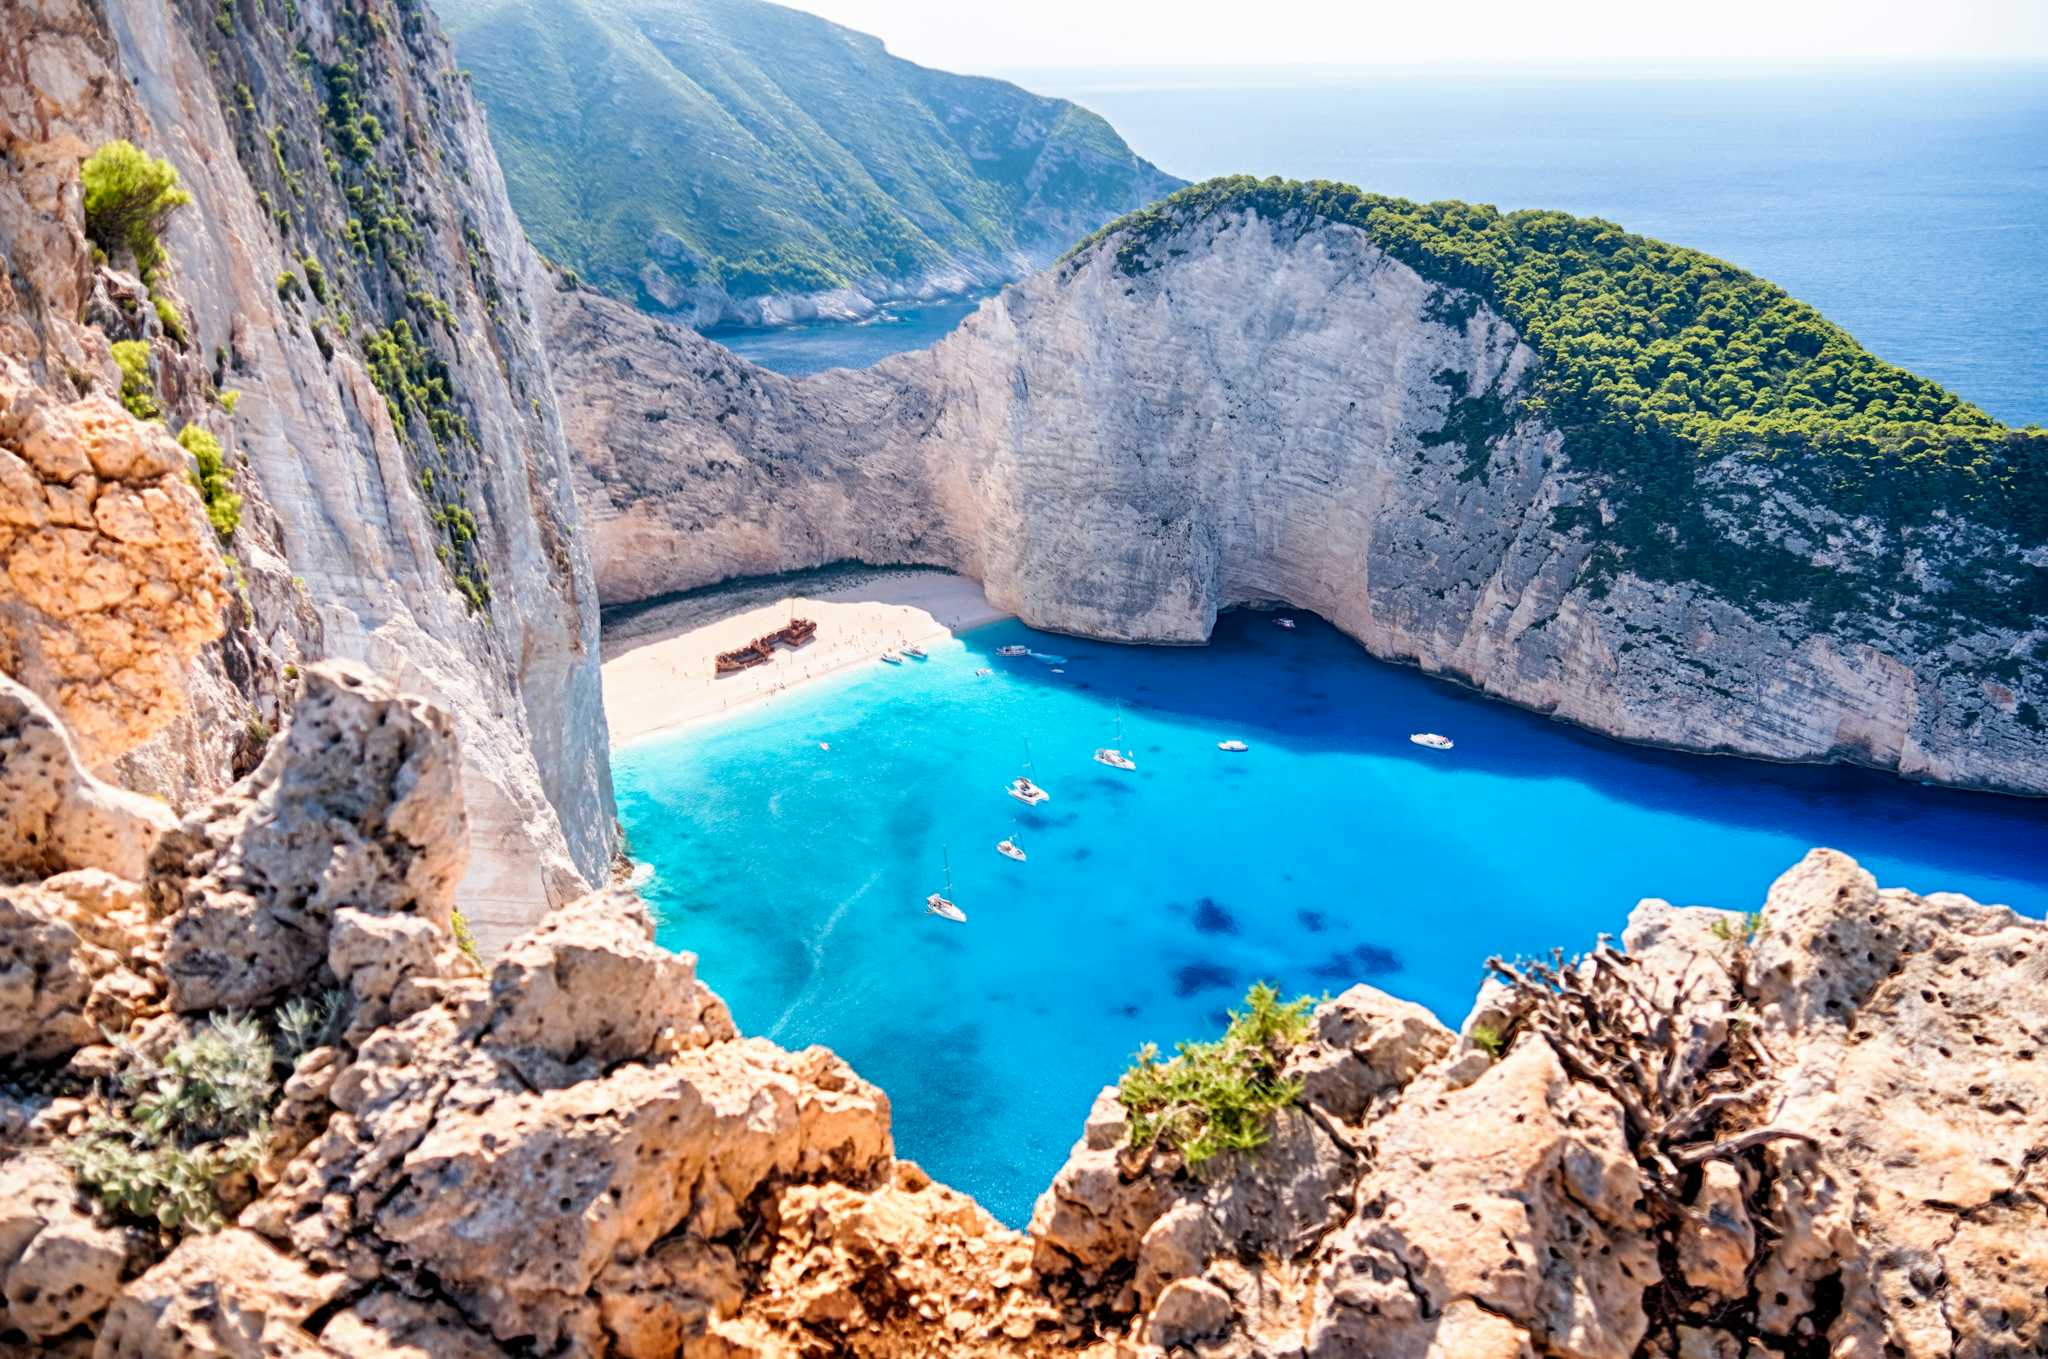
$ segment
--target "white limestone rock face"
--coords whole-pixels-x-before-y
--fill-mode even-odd
[[[580,291],[553,294],[549,316],[600,594],[607,604],[639,600],[728,578],[843,561],[943,564],[980,580],[992,601],[1037,627],[1121,641],[1201,643],[1222,608],[1278,601],[1320,613],[1376,655],[1457,679],[1498,697],[1633,742],[1785,760],[1847,760],[1921,779],[2021,792],[2048,792],[2048,678],[2025,658],[2042,637],[1961,619],[1939,646],[1882,606],[1844,616],[1732,599],[1697,580],[1656,580],[1588,565],[1616,509],[1602,475],[1574,465],[1570,440],[1525,405],[1539,357],[1482,298],[1426,280],[1348,225],[1279,223],[1239,207],[1183,223],[1151,243],[1141,272],[1123,271],[1114,238],[1003,292],[932,349],[796,382],[752,367],[713,344]],[[1704,523],[1736,550],[1783,551],[1838,572],[1878,598],[1894,528],[1845,520],[1779,468],[1733,455],[1701,472]],[[2026,549],[1957,520],[1913,533],[1925,574],[1969,556],[2019,560]]]
[[[37,257],[0,304],[0,346],[53,390],[116,383],[102,328],[127,325],[83,239],[77,165],[96,145],[123,136],[174,163],[193,199],[169,221],[167,281],[190,341],[167,337],[144,304],[133,329],[150,344],[157,393],[172,428],[199,419],[220,436],[245,507],[230,546],[246,584],[232,636],[191,669],[192,710],[114,772],[184,801],[212,796],[252,765],[288,707],[296,663],[327,655],[366,663],[456,714],[472,840],[465,906],[488,947],[604,877],[617,844],[597,667],[595,594],[580,539],[551,375],[535,322],[544,273],[511,212],[479,112],[425,6],[377,9],[325,0],[224,12],[200,0],[52,0],[18,22],[0,19],[0,120],[26,171],[0,193],[0,227]],[[418,400],[373,379],[372,337],[402,319],[427,356],[410,375]],[[337,129],[326,95],[341,70],[375,130]],[[390,186],[384,203],[347,196],[371,182]],[[231,415],[212,396],[226,388],[241,394]]]

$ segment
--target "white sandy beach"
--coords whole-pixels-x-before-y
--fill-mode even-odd
[[[856,665],[878,665],[883,651],[908,644],[922,644],[1008,616],[990,605],[975,581],[939,571],[881,572],[808,592],[772,593],[756,587],[680,600],[607,626],[602,640],[602,682],[611,742],[615,747],[720,717]],[[793,616],[816,620],[819,632],[812,642],[798,650],[779,649],[771,662],[725,676],[715,676],[714,657],[784,626]]]

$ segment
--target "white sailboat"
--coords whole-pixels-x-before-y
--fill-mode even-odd
[[[1136,765],[1128,751],[1120,749],[1123,744],[1123,731],[1120,707],[1116,717],[1117,727],[1116,743],[1111,747],[1096,749],[1093,753],[1093,759],[1097,762],[1110,767],[1125,771],[1135,771]]]
[[[1035,783],[1030,776],[1032,769],[1029,744],[1027,740],[1026,747],[1025,772],[1006,786],[1008,795],[1028,806],[1035,807],[1050,800],[1050,793]]]
[[[945,893],[931,893],[926,900],[926,912],[957,923],[966,923],[967,916],[950,898],[953,888],[950,870],[949,853],[942,849],[946,884]]]

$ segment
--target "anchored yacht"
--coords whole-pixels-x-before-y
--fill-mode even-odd
[[[1129,752],[1120,749],[1123,743],[1123,729],[1120,708],[1117,715],[1117,725],[1116,742],[1112,747],[1096,749],[1093,753],[1093,759],[1097,762],[1110,767],[1125,771],[1134,771],[1137,767]]]
[[[1050,794],[1043,788],[1035,784],[1031,777],[1032,767],[1028,740],[1026,746],[1025,772],[1005,787],[1008,795],[1028,806],[1035,807],[1050,800]]]
[[[1451,750],[1455,744],[1450,738],[1434,733],[1417,733],[1410,736],[1411,743],[1437,750]]]
[[[966,923],[967,915],[949,898],[953,889],[951,876],[949,855],[942,850],[944,856],[946,887],[945,894],[934,892],[926,898],[926,912],[957,923]]]

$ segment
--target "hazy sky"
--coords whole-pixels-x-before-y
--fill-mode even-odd
[[[1816,62],[1848,60],[2048,58],[2048,0],[1526,0],[1227,0],[784,0],[796,7],[883,38],[895,54],[937,67],[970,72],[1036,67],[1320,64],[1358,66],[1419,63],[1527,63],[1544,66]]]

